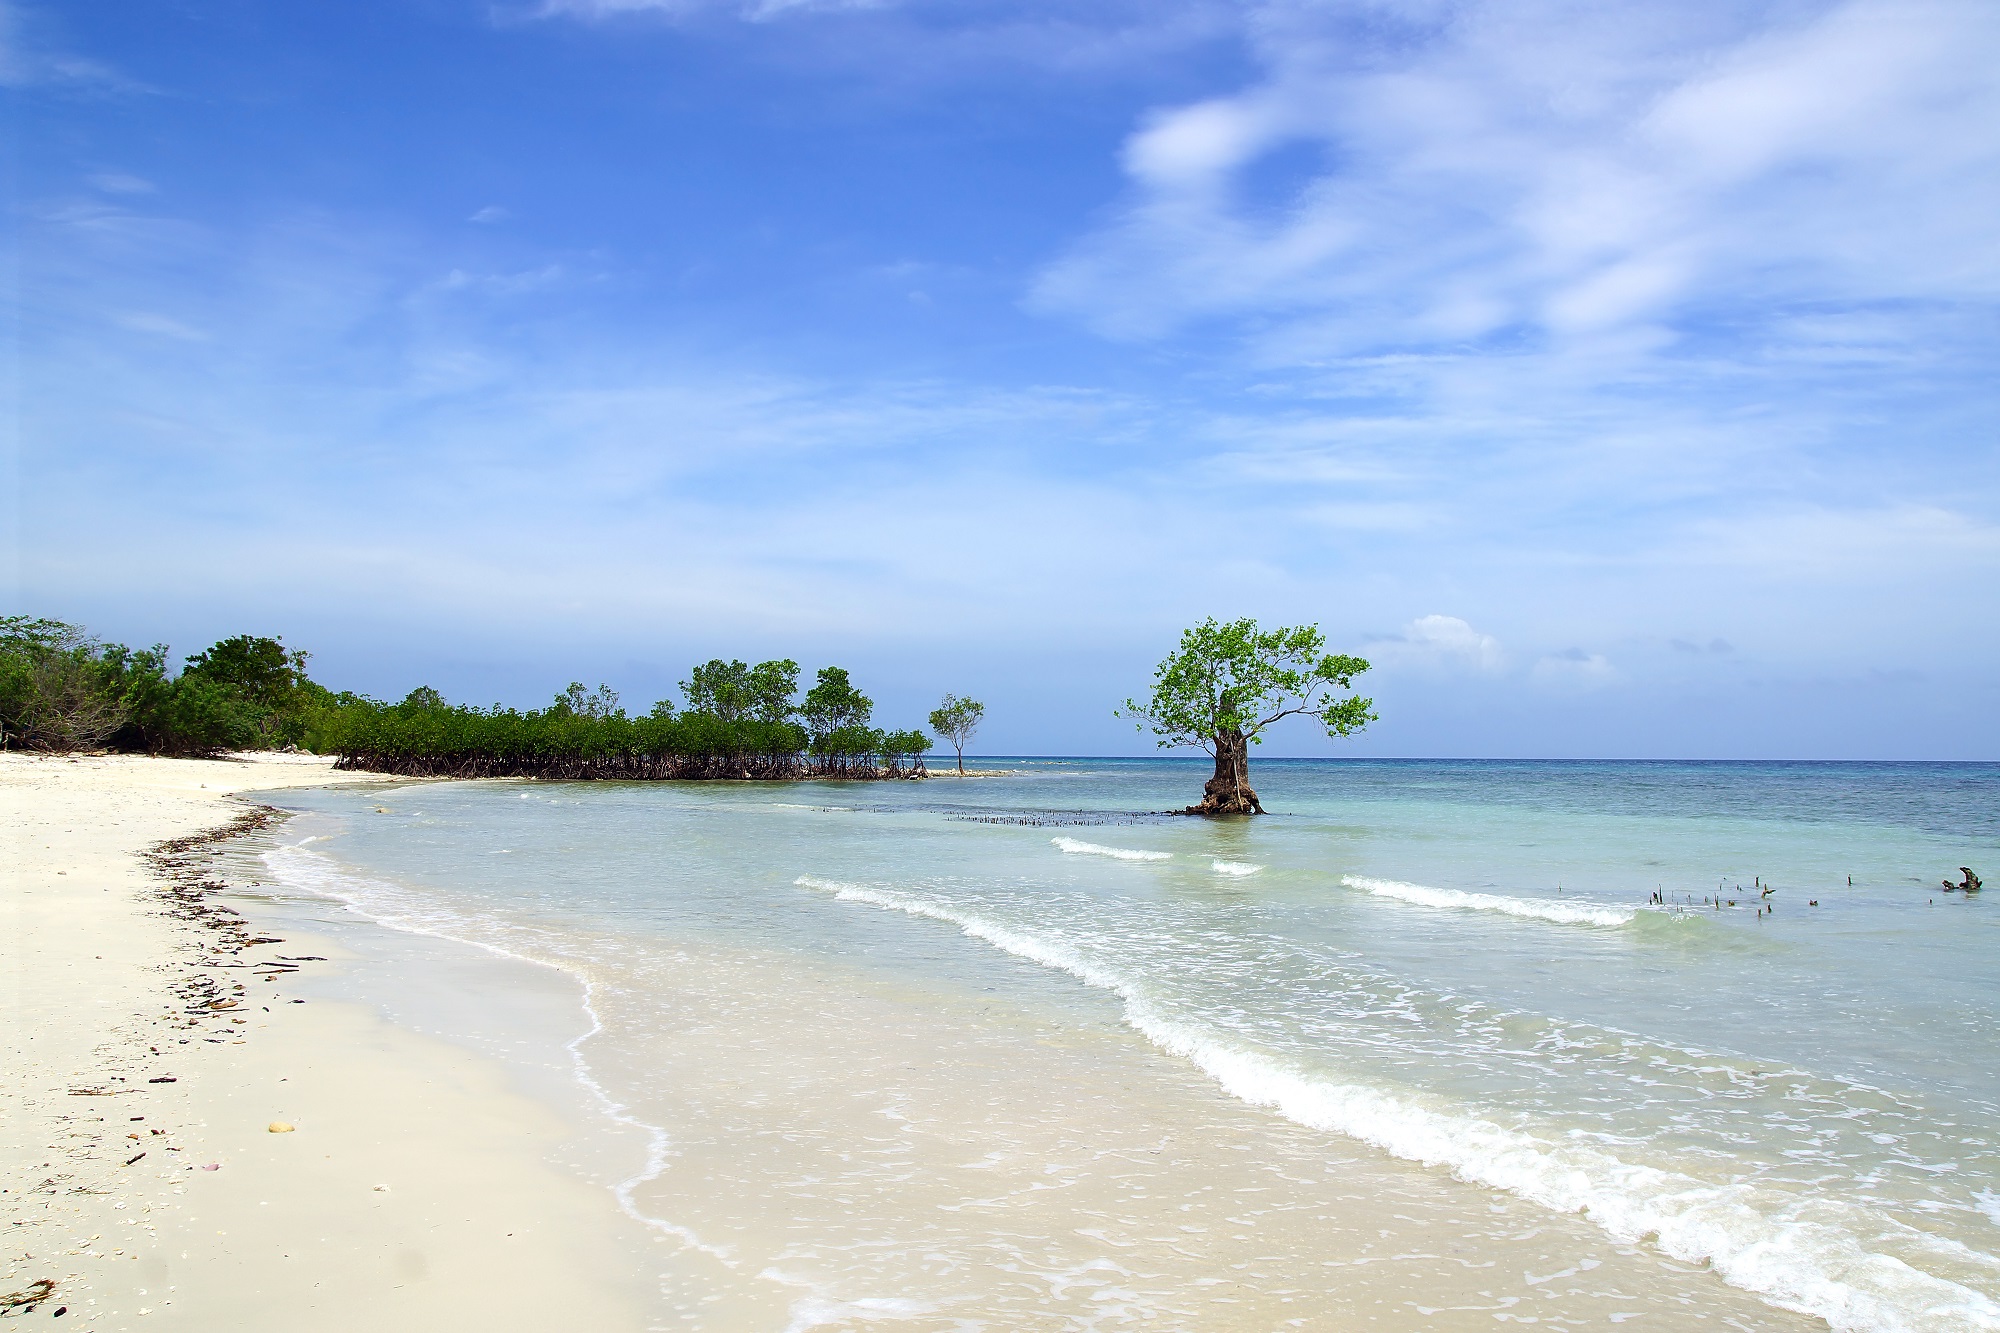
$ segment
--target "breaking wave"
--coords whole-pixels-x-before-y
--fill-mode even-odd
[[[1586,903],[1556,902],[1434,887],[1362,876],[1342,875],[1341,884],[1376,895],[1427,907],[1494,912],[1522,918],[1538,919],[1557,923],[1613,927],[1629,924],[1638,914],[1636,909]]]
[[[1846,1219],[1824,1201],[1768,1194],[1746,1185],[1709,1183],[1681,1173],[1623,1161],[1601,1147],[1579,1142],[1555,1142],[1403,1095],[1310,1074],[1271,1054],[1247,1048],[1177,1013],[1133,976],[1098,961],[1064,939],[1005,924],[948,900],[804,875],[794,883],[846,900],[936,920],[1016,956],[1062,972],[1121,997],[1127,1023],[1162,1050],[1189,1060],[1231,1095],[1311,1128],[1341,1133],[1403,1158],[1448,1169],[1463,1180],[1508,1191],[1556,1211],[1582,1215],[1623,1243],[1651,1240],[1666,1254],[1688,1263],[1708,1262],[1721,1278],[1784,1309],[1820,1317],[1838,1331],[1992,1333],[2000,1328],[2000,1304],[1969,1288],[1867,1248],[1858,1236],[1874,1229],[1865,1218]],[[1380,884],[1432,894],[1445,892],[1364,879],[1356,887]],[[1611,922],[1580,916],[1545,918],[1620,925],[1631,913]],[[1491,900],[1528,907],[1540,906],[1511,899]]]
[[[1124,860],[1139,861],[1164,861],[1172,858],[1173,853],[1112,847],[1059,836],[1051,839],[1052,843],[1065,853],[1101,856]]]

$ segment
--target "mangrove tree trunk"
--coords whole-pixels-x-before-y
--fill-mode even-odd
[[[1257,795],[1248,782],[1248,739],[1239,729],[1218,732],[1214,738],[1215,768],[1213,777],[1205,784],[1203,800],[1199,806],[1190,807],[1186,813],[1208,815],[1264,814]]]

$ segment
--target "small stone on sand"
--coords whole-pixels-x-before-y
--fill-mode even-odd
[[[295,1131],[295,1127],[289,1123],[281,1121],[272,1121],[268,1127],[268,1132],[274,1134],[290,1133]]]

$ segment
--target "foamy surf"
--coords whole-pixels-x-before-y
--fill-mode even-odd
[[[1362,876],[1342,875],[1341,884],[1375,895],[1426,907],[1494,912],[1516,917],[1568,924],[1615,927],[1629,924],[1637,916],[1637,910],[1596,904],[1557,902],[1434,887]]]
[[[1132,861],[1164,861],[1172,858],[1172,853],[1105,846],[1067,837],[1059,836],[1051,839],[1052,844],[1068,854],[1092,855]]]
[[[1264,869],[1261,865],[1217,859],[1212,862],[1212,869],[1214,873],[1227,876],[1247,876],[1257,874]]]
[[[1871,1249],[1861,1239],[1894,1229],[1866,1209],[1734,1183],[1718,1183],[1627,1161],[1583,1141],[1556,1142],[1404,1095],[1316,1076],[1174,1013],[1136,977],[1104,964],[1062,938],[992,920],[957,903],[894,889],[823,880],[807,875],[794,882],[848,900],[953,925],[968,936],[1120,996],[1127,1023],[1160,1049],[1189,1060],[1240,1101],[1272,1109],[1296,1123],[1358,1139],[1402,1158],[1445,1168],[1466,1181],[1507,1191],[1554,1210],[1583,1216],[1623,1243],[1651,1240],[1666,1254],[1688,1263],[1707,1262],[1721,1278],[1782,1308],[1818,1317],[1843,1333],[1993,1332],[2000,1329],[2000,1305],[1982,1293]]]

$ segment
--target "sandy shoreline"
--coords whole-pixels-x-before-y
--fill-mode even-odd
[[[0,1213],[6,1225],[0,1296],[50,1291],[46,1300],[8,1312],[30,1320],[65,1311],[64,1328],[516,1329],[644,1327],[649,1294],[633,1249],[643,1242],[609,1196],[546,1160],[570,1130],[552,1109],[516,1090],[498,1063],[396,1027],[365,1005],[298,1000],[302,977],[251,970],[255,962],[339,952],[288,927],[282,941],[234,951],[220,932],[168,914],[163,880],[139,859],[146,848],[227,825],[246,808],[231,796],[298,786],[374,782],[308,757],[206,762],[114,757],[71,760],[0,754],[0,976],[4,976],[6,1120],[0,1132]]]

